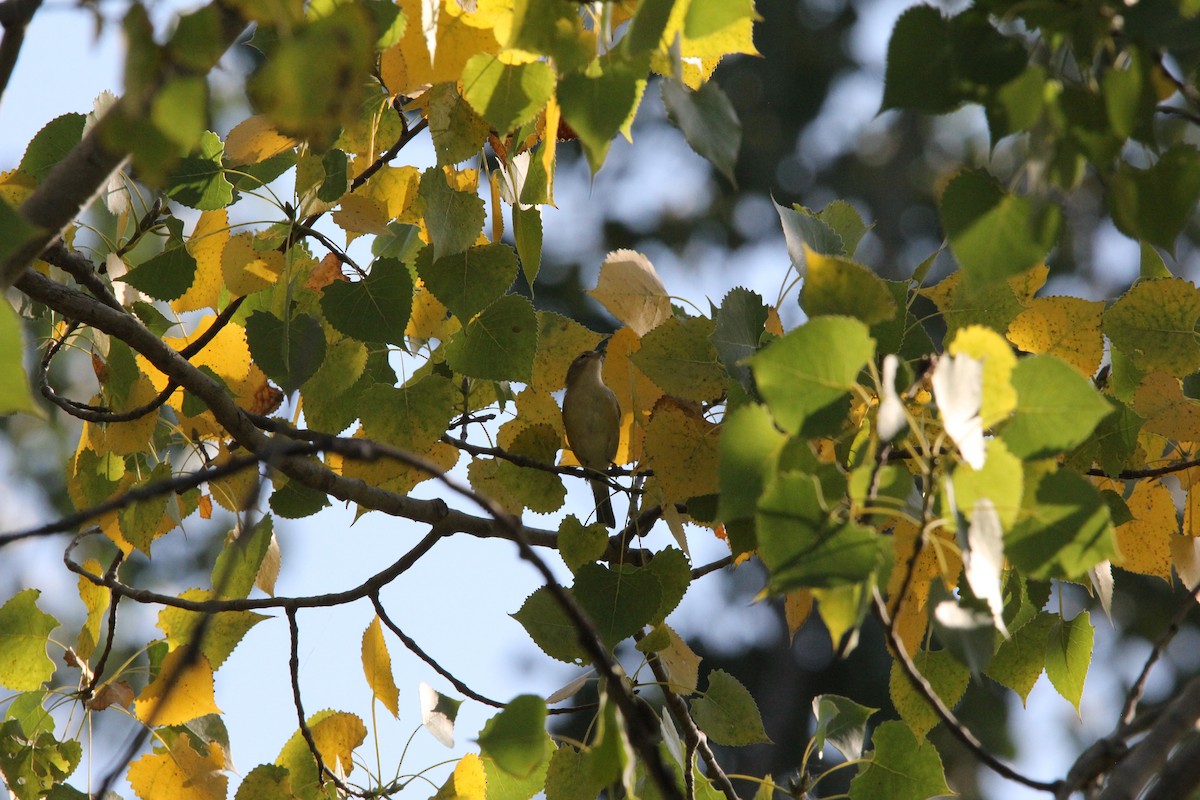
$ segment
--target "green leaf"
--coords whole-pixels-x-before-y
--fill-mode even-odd
[[[1162,369],[1179,378],[1200,369],[1200,342],[1197,338],[1196,327],[1200,319],[1200,290],[1190,281],[1178,278],[1141,280],[1105,311],[1102,320],[1103,331],[1115,348],[1128,357],[1138,369],[1148,372]]]
[[[545,751],[545,723],[547,712],[544,700],[534,695],[521,695],[510,701],[504,709],[486,723],[478,738],[482,754],[489,757],[503,770],[519,778],[528,777],[543,763]]]
[[[336,281],[325,288],[320,302],[322,310],[330,324],[341,333],[361,341],[402,344],[411,311],[413,283],[407,267],[401,262],[388,258],[380,258],[375,261],[367,278],[354,283]]]
[[[228,48],[228,41],[223,29],[221,9],[215,6],[209,5],[180,16],[175,29],[167,45],[167,52],[171,61],[177,64],[202,73],[208,72]]]
[[[149,117],[159,132],[184,151],[191,150],[205,131],[209,105],[208,81],[202,76],[180,76],[168,80],[152,100]],[[216,135],[210,132],[209,136],[215,139]]]
[[[871,759],[864,769],[851,781],[849,796],[852,800],[875,800],[882,797],[891,800],[920,800],[954,794],[946,783],[944,769],[936,748],[933,744],[917,737],[900,721],[888,721],[880,725],[874,732],[872,739],[873,751]]]
[[[276,516],[287,519],[298,519],[310,516],[325,508],[330,506],[329,496],[322,491],[306,486],[294,480],[290,480],[276,488],[269,500],[269,506]]]
[[[690,147],[710,163],[736,188],[735,166],[742,139],[742,126],[732,103],[715,81],[706,81],[695,92],[678,80],[666,78],[662,82],[662,98],[670,119],[682,132]],[[697,6],[693,2],[688,12]]]
[[[526,631],[538,647],[551,657],[569,663],[581,662],[585,655],[578,641],[578,633],[557,602],[548,587],[542,586],[529,596],[518,611],[511,615]]]
[[[53,167],[62,160],[71,149],[81,141],[85,118],[84,114],[70,113],[56,118],[41,128],[27,146],[18,169],[31,176],[39,183],[43,182]]]
[[[46,653],[49,635],[59,624],[55,618],[42,612],[35,603],[41,592],[34,589],[26,589],[13,596],[0,609],[0,684],[16,691],[34,691],[53,676],[54,664]]]
[[[976,501],[985,498],[991,501],[1002,524],[1006,527],[1011,526],[1016,520],[1021,504],[1024,480],[1021,460],[1008,451],[1003,441],[989,438],[986,442],[986,456],[982,469],[976,470],[964,461],[955,466],[953,476],[954,498],[960,512],[970,519]]]
[[[1078,714],[1080,701],[1092,654],[1094,632],[1088,612],[1084,611],[1068,622],[1057,618],[1052,625],[1046,639],[1045,670],[1048,678],[1060,695],[1074,706]]]
[[[875,341],[869,336],[867,327],[855,319],[829,316],[813,319],[793,330],[752,357],[750,364],[760,392],[781,428],[793,434],[817,434],[835,424],[838,428],[846,417],[842,411],[847,405],[847,392],[856,385],[859,372],[875,354]]]
[[[368,360],[368,349],[361,341],[347,337],[339,337],[327,344],[325,357],[317,371],[302,388],[305,419],[311,429],[332,432],[343,432],[358,416],[357,403],[353,400],[355,392],[364,388],[360,385]]]
[[[748,690],[735,678],[723,670],[714,670],[709,675],[709,685],[703,695],[692,700],[690,706],[697,725],[712,741],[722,745],[737,746],[772,742],[765,732],[757,705]]]
[[[1022,73],[993,92],[986,105],[986,112],[991,141],[993,145],[1006,136],[1031,128],[1042,116],[1045,106],[1045,87],[1047,76],[1045,69],[1037,64],[1027,64]]]
[[[712,320],[702,317],[679,318],[672,315],[642,337],[640,348],[630,357],[634,364],[655,384],[667,393],[681,398],[699,401],[711,400],[721,395],[725,389],[726,373],[720,364],[710,336],[714,329]]]
[[[555,744],[548,734],[543,734],[543,753],[541,761],[530,774],[524,777],[519,777],[503,769],[490,756],[484,756],[483,761],[486,783],[486,800],[531,800],[544,788],[550,755],[555,751]]]
[[[592,752],[587,750],[582,752],[565,743],[555,751],[551,757],[545,783],[545,792],[547,800],[592,800],[603,795],[607,782],[595,776],[597,769],[596,759]]]
[[[482,494],[493,498],[511,513],[518,514],[526,508],[537,513],[553,513],[561,508],[565,500],[566,490],[560,477],[544,470],[523,467],[506,460],[498,459],[474,459],[468,467],[468,477],[473,488]],[[538,423],[524,427],[517,433],[508,447],[510,453],[529,457],[541,463],[552,463],[561,444],[562,435],[547,423]]]
[[[545,106],[554,91],[556,77],[553,70],[544,60],[521,64],[504,64],[496,55],[480,53],[471,57],[464,67],[461,78],[463,96],[473,109],[502,135],[517,128],[533,119]]]
[[[1118,556],[1107,504],[1093,485],[1075,472],[1063,470],[1040,476],[1027,471],[1025,493],[1026,499],[1021,518],[1005,536],[1005,555],[1013,566],[1034,578],[1059,577],[1078,580],[1095,564]]]
[[[243,599],[249,595],[269,546],[273,533],[273,523],[270,515],[265,515],[248,531],[228,541],[217,558],[211,575],[213,588],[222,598]]]
[[[759,19],[755,9],[753,0],[692,0],[688,4],[687,11],[684,21],[684,36],[689,39],[697,39],[717,33],[746,18]]]
[[[1182,232],[1200,197],[1200,152],[1188,145],[1175,145],[1161,155],[1156,163],[1144,171],[1122,161],[1110,185],[1109,204],[1114,222],[1120,231],[1133,238],[1147,241],[1173,252],[1178,235]]]
[[[1035,618],[1010,633],[1010,637],[1002,641],[985,673],[994,680],[1016,692],[1025,704],[1031,690],[1042,673],[1045,663],[1048,633],[1058,618],[1048,612],[1040,611]]]
[[[933,651],[921,650],[911,656],[918,670],[927,680],[935,693],[948,708],[953,708],[963,696],[970,681],[970,671],[946,649]],[[889,691],[894,706],[901,717],[914,734],[922,738],[941,722],[941,718],[924,697],[913,686],[899,661],[893,661],[889,681]]]
[[[758,350],[759,342],[763,335],[768,317],[768,310],[762,298],[756,293],[744,288],[739,287],[730,291],[722,300],[721,305],[714,316],[714,327],[709,337],[725,370],[745,388],[750,391],[753,386],[749,367],[746,361]]]
[[[641,79],[631,67],[612,61],[597,74],[574,72],[563,77],[558,86],[557,95],[564,119],[578,135],[593,175],[603,163],[612,140],[636,108],[639,99]]]
[[[118,519],[121,533],[124,538],[148,556],[152,542],[161,532],[162,522],[166,512],[168,499],[165,494],[156,496],[136,502],[118,511]],[[142,474],[142,478],[133,484],[133,488],[142,488],[167,479],[171,476],[170,462],[162,461],[153,470]]]
[[[309,314],[297,314],[284,321],[267,311],[257,310],[248,317],[245,324],[247,343],[254,361],[268,377],[280,386],[286,394],[291,394],[315,374],[325,357],[326,343],[324,332],[318,320]]]
[[[428,115],[430,135],[433,141],[438,165],[442,166],[459,163],[480,153],[492,127],[474,111],[471,106],[459,93],[455,81],[435,84],[430,90]]]
[[[173,236],[169,239],[166,249],[132,269],[116,280],[124,282],[155,299],[169,301],[181,297],[191,286],[195,279],[197,263],[180,238]]]
[[[464,329],[446,344],[446,361],[455,372],[481,379],[526,381],[530,378],[537,342],[537,315],[527,298],[516,295],[507,295],[494,302],[468,323]]]
[[[523,208],[519,204],[512,206],[512,217],[513,235],[522,272],[528,285],[533,286],[540,270],[543,241],[543,226],[540,208],[535,207]]]
[[[48,730],[27,737],[18,721],[10,719],[0,725],[0,771],[3,775],[8,788],[16,800],[39,800],[72,774],[81,760],[82,745],[77,741],[58,742]]]
[[[203,623],[203,638],[200,642],[200,652],[208,661],[214,671],[222,665],[253,626],[271,617],[251,611],[229,611],[211,615],[169,607],[159,612],[157,625],[164,633],[172,649],[193,643],[197,632]],[[209,602],[217,598],[213,592],[200,589],[191,589],[179,594],[182,599],[197,602]]]
[[[780,218],[790,259],[798,274],[802,277],[806,274],[807,266],[806,248],[824,255],[837,256],[845,254],[846,249],[841,237],[829,224],[807,209],[798,205],[791,208],[780,205],[771,199]]]
[[[769,411],[765,406],[751,404],[736,408],[726,416],[721,428],[719,471],[720,488],[718,516],[726,522],[753,517],[757,510],[758,499],[773,470],[779,453],[788,438],[776,427]]]
[[[1017,409],[1003,434],[1003,442],[1016,457],[1024,459],[1046,457],[1069,450],[1084,441],[1093,431],[1098,423],[1114,409],[1095,388],[1093,384],[1072,367],[1054,356],[1038,355],[1021,359],[1012,372],[1012,384],[1018,395]]]
[[[266,61],[248,80],[247,92],[254,107],[269,117],[280,132],[311,141],[318,152],[333,144],[342,125],[354,119],[363,97],[363,90],[372,69],[376,36],[369,12],[354,4],[341,4],[321,18],[294,27],[290,37],[279,39]]]
[[[17,412],[37,413],[38,409],[33,400],[23,359],[25,352],[21,320],[9,302],[0,302],[0,375],[6,376],[0,383],[0,416]]]
[[[574,515],[568,515],[559,526],[557,545],[560,554],[566,564],[574,573],[584,565],[598,560],[606,550],[608,542],[606,527],[601,523],[584,526]]]
[[[852,256],[862,238],[872,227],[866,224],[855,207],[844,200],[835,200],[815,215],[823,222],[841,239],[843,247],[841,255]]]
[[[897,311],[897,305],[886,283],[865,266],[844,258],[824,255],[810,250],[806,254],[807,270],[799,300],[801,306],[810,318],[825,315],[853,316],[870,326],[895,318]]]
[[[628,31],[621,41],[621,45],[630,56],[637,56],[658,48],[675,4],[677,0],[643,0],[638,3]]]
[[[340,149],[334,148],[326,152],[321,159],[324,177],[316,191],[318,199],[328,203],[335,203],[348,191],[350,183],[349,168],[349,161],[346,153]]]
[[[860,581],[868,577],[878,565],[882,551],[882,539],[874,530],[832,518],[815,477],[801,473],[780,473],[767,484],[759,500],[756,521],[760,557],[770,573],[769,588],[776,593],[802,587],[831,587]]]
[[[239,786],[234,800],[283,800],[297,796],[292,789],[289,770],[282,766],[263,764],[254,768],[246,774]]]
[[[955,83],[954,52],[950,23],[935,7],[921,5],[907,10],[898,19],[892,31],[887,53],[882,110],[902,108],[936,114],[944,113],[954,109],[963,99]]]
[[[424,220],[432,244],[434,260],[465,251],[474,244],[483,225],[485,217],[483,200],[474,191],[461,191],[451,188],[442,169],[432,167],[421,174],[419,193],[426,205]]]
[[[19,212],[3,198],[0,198],[0,261],[6,261],[27,243],[37,237],[41,229],[27,221]]]
[[[968,281],[983,284],[1001,280],[1021,273],[1040,262],[1056,241],[1061,215],[1056,205],[1038,209],[1030,199],[1006,193],[995,179],[984,170],[965,170],[957,175],[946,188],[940,201],[941,217],[952,251],[961,265]]]
[[[831,694],[824,694],[816,696],[811,703],[816,722],[816,728],[813,735],[815,752],[820,753],[827,743],[833,746],[848,760],[854,760],[861,757],[869,718],[879,710],[859,704],[847,698]]]
[[[506,293],[515,279],[518,267],[517,258],[512,248],[506,244],[497,242],[480,246],[434,260],[432,248],[424,248],[416,259],[416,271],[430,292],[461,320],[466,322]]]
[[[604,644],[611,649],[655,619],[656,615],[663,606],[664,590],[654,570],[623,565],[613,569],[594,563],[581,566],[576,575],[572,591],[579,603],[592,619]]]
[[[664,621],[677,607],[690,586],[692,579],[691,569],[687,556],[678,548],[668,547],[654,554],[646,568],[658,578],[661,591],[661,603],[649,622],[656,625]]]
[[[587,38],[588,34],[584,30],[583,19],[574,5],[556,0],[516,0],[512,5],[512,35],[506,47],[518,50],[550,56],[558,72],[571,71],[587,60],[587,55],[594,50],[594,44]]]

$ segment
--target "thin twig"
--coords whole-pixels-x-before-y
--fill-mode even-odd
[[[0,41],[0,98],[2,98],[18,59],[24,40],[25,31],[31,19],[41,5],[42,0],[5,0],[0,6],[0,22],[5,30]]]
[[[84,693],[85,699],[91,699],[101,679],[114,644],[117,619],[117,609],[121,596],[118,592],[110,590],[110,602],[105,643],[100,656],[93,670],[92,677]],[[115,577],[117,570],[125,557],[119,549],[105,574],[109,577]]]
[[[884,601],[877,587],[873,591],[872,607],[874,614],[887,634],[887,638],[910,683],[946,725],[950,733],[957,739],[981,762],[1000,776],[1034,789],[1049,792],[1056,792],[1063,783],[1061,780],[1046,782],[1033,779],[1015,770],[992,755],[971,731],[963,725],[941,699],[910,657],[892,619],[890,618]]]
[[[1187,595],[1168,626],[1155,643],[1138,677],[1130,688],[1118,719],[1118,726],[1126,726],[1132,721],[1137,711],[1138,704],[1143,696],[1150,672],[1175,636],[1182,628],[1183,623],[1195,607],[1200,597],[1200,584],[1197,584]]]
[[[330,777],[337,788],[346,795],[354,794],[353,790],[346,786],[336,774],[328,768],[316,743],[311,729],[307,722],[303,707],[299,682],[298,627],[295,609],[289,608],[285,611],[289,627],[290,652],[288,665],[293,695],[293,702],[298,716],[299,730],[316,764],[318,783],[324,785],[326,774]]]

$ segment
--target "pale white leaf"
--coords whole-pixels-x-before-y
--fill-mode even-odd
[[[1101,603],[1103,610],[1111,625],[1112,621],[1111,607],[1113,592],[1113,579],[1111,563],[1107,560],[1094,565],[1088,572],[1093,591]]]
[[[255,580],[255,585],[270,596],[274,596],[275,585],[280,572],[281,564],[281,549],[275,533],[272,529],[270,542],[261,562]]]
[[[964,573],[969,586],[976,597],[986,602],[991,613],[994,625],[1006,639],[1008,634],[1003,618],[1002,571],[1004,561],[1002,526],[993,503],[989,498],[980,498],[974,504],[971,521],[967,531],[967,546],[963,551]]]
[[[435,58],[437,42],[437,33],[441,4],[440,0],[421,0],[421,26],[428,51],[431,65],[435,63]]]
[[[551,705],[561,702],[577,694],[589,681],[595,677],[595,670],[586,670],[546,698],[546,704]]]
[[[423,725],[437,741],[448,748],[453,748],[455,743],[454,734],[454,720],[460,702],[444,696],[422,681],[418,688]]]
[[[889,442],[907,426],[904,404],[895,390],[894,382],[899,362],[898,356],[889,353],[884,359],[882,367],[882,380],[880,388],[880,401],[876,421],[877,434],[882,442]]]
[[[964,460],[976,470],[982,469],[986,456],[982,420],[979,415],[982,401],[983,362],[961,353],[957,356],[941,356],[931,377],[937,406],[941,415],[945,431],[958,447]]]
[[[665,287],[648,258],[643,254],[632,250],[622,249],[610,253],[604,258],[596,288],[588,293],[603,305],[619,320],[631,328],[640,338],[672,315],[670,299]]]
[[[1173,563],[1176,573],[1187,590],[1191,591],[1200,585],[1200,537],[1182,536],[1172,536],[1171,541],[1171,553]]]
[[[675,727],[669,712],[664,708],[661,717],[660,729],[664,741],[670,754],[681,767],[684,763],[685,753],[685,748]]]
[[[502,199],[513,206],[519,206],[523,211],[533,207],[532,204],[519,203],[519,199],[528,175],[531,152],[527,150],[511,158],[506,168],[503,162],[499,168],[502,179],[499,184],[499,191]]]

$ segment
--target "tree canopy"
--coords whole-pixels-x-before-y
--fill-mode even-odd
[[[367,688],[390,715],[400,714],[389,648],[411,649],[454,693],[421,687],[422,725],[449,743],[461,702],[497,708],[434,792],[437,798],[579,800],[600,795],[652,798],[821,796],[831,773],[850,770],[850,798],[924,798],[953,793],[933,731],[940,727],[998,775],[1054,797],[1183,797],[1200,785],[1200,676],[1188,675],[1167,703],[1142,708],[1147,679],[1200,593],[1200,340],[1200,292],[1179,255],[1200,199],[1200,5],[1194,0],[1142,0],[1138,3],[981,0],[954,13],[917,5],[898,18],[889,43],[881,110],[939,116],[970,105],[984,109],[991,150],[939,177],[938,220],[945,244],[916,265],[856,261],[873,224],[850,202],[774,203],[788,258],[773,299],[730,282],[718,303],[666,284],[646,254],[627,248],[608,253],[588,294],[615,324],[610,337],[540,303],[544,208],[555,205],[555,168],[577,148],[594,176],[652,91],[683,138],[731,186],[746,158],[737,99],[721,88],[719,64],[758,58],[754,0],[318,0],[216,0],[156,28],[140,2],[124,11],[124,93],[46,123],[0,187],[0,371],[0,413],[50,427],[78,420],[63,475],[71,509],[38,527],[0,532],[0,549],[59,536],[84,610],[82,625],[63,625],[38,605],[53,583],[18,588],[0,603],[0,773],[18,800],[102,796],[122,780],[142,799],[387,797],[421,787],[376,773],[358,756],[374,733],[356,713],[306,708],[299,678],[300,627],[307,610],[357,603],[374,608],[358,654]],[[790,633],[819,618],[839,654],[854,651],[864,630],[880,630],[891,670],[887,711],[832,693],[813,700],[809,745],[787,775],[730,774],[721,749],[772,743],[755,696],[732,671],[710,668],[668,621],[689,588],[752,563],[763,569],[762,602],[782,603]],[[547,658],[593,670],[558,696],[493,701],[457,678],[397,625],[380,593],[449,536],[506,540],[542,578],[513,616]],[[1110,725],[1061,775],[1025,775],[979,738],[955,711],[968,686],[991,683],[1023,701],[1043,674],[1077,714],[1092,658],[1095,620],[1054,600],[1070,584],[1085,586],[1108,615],[1121,572],[1179,584],[1179,616],[1144,622],[1161,633]],[[253,680],[220,667],[256,626],[287,626],[296,730],[273,761],[231,776],[230,737],[214,698],[215,682]],[[408,521],[374,576],[336,593],[276,596],[281,528],[334,504]],[[1103,214],[1140,248],[1140,278],[1107,301],[1045,294],[1050,265],[1072,244],[1073,202],[1092,183],[1103,188]],[[565,443],[559,400],[571,361],[605,341],[604,376],[623,412],[615,467],[603,474],[580,467]],[[208,583],[184,586],[153,557],[197,519],[222,527],[215,547],[194,543]],[[137,725],[115,768],[82,772],[89,720],[123,714]],[[616,531],[564,510],[567,484],[601,477],[627,510]],[[0,92],[6,86],[37,0],[0,0]],[[240,57],[238,122],[219,136],[213,69]],[[123,614],[136,603],[157,613],[155,635],[119,658]],[[90,362],[91,393],[74,397],[59,365],[73,352]],[[727,557],[692,563],[698,536],[727,543]],[[418,137],[432,140],[436,164],[404,163]],[[582,738],[548,727],[550,716],[584,719]],[[654,550],[641,537],[661,524],[674,542]],[[597,702],[566,705],[587,684]]]

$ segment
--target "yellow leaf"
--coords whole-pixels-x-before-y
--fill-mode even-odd
[[[99,642],[101,628],[110,599],[109,590],[81,576],[78,580],[78,592],[86,610],[86,618],[78,636],[75,647],[76,654],[86,662],[91,656]],[[104,569],[97,560],[91,559],[84,563],[84,569],[93,574],[102,574]]]
[[[1017,394],[1011,383],[1011,374],[1017,362],[1008,342],[992,329],[977,325],[972,325],[958,330],[946,351],[952,355],[964,354],[983,362],[983,389],[980,416],[985,427],[989,427],[1004,419],[1017,407]]]
[[[202,212],[187,243],[187,249],[196,261],[197,267],[194,281],[185,294],[170,303],[171,309],[178,313],[206,308],[217,309],[224,280],[222,268],[222,258],[225,247],[230,238],[228,214],[225,209]]]
[[[254,237],[251,233],[242,233],[231,237],[224,247],[221,258],[222,273],[229,291],[234,295],[249,295],[273,285],[285,269],[285,260],[283,254],[276,250],[258,251],[253,247]]]
[[[1009,326],[1007,335],[1009,340],[1020,349],[1030,353],[1055,355],[1088,377],[1092,376],[1098,368],[1103,355],[1104,344],[1100,326],[1104,304],[1071,297],[1047,297],[1033,299],[1028,308],[1017,316]]]
[[[1200,487],[1194,484],[1187,489],[1184,507],[1184,512],[1182,530],[1183,536],[1194,537],[1200,536]]]
[[[417,485],[433,477],[427,471],[404,465],[389,459],[381,459],[373,462],[355,461],[342,461],[341,472],[345,477],[361,479],[368,484],[385,490],[405,494]],[[423,457],[444,470],[450,470],[459,460],[460,452],[456,447],[438,441],[427,451],[423,453]],[[355,435],[362,437],[361,431]]]
[[[603,337],[571,319],[555,313],[543,311],[538,313],[539,333],[530,386],[549,392],[564,388],[567,369],[573,360],[584,351],[594,349]]]
[[[670,644],[657,654],[667,673],[671,689],[679,694],[688,695],[695,693],[698,683],[699,667],[701,659],[673,629],[663,624],[670,638]]]
[[[160,800],[165,797],[174,800],[226,800],[228,778],[225,773],[226,763],[224,751],[217,742],[208,742],[208,755],[202,755],[192,748],[190,736],[180,736],[174,740],[176,744],[168,751],[160,750],[144,755],[130,765],[126,778],[137,796],[145,800]]]
[[[561,109],[555,96],[551,96],[544,112],[544,126],[543,137],[544,145],[540,154],[543,169],[547,176],[547,185],[548,191],[547,204],[554,206],[553,197],[553,190],[556,160],[557,133],[559,128],[561,113]]]
[[[477,754],[468,753],[459,761],[451,775],[435,795],[433,800],[485,800],[487,781],[483,762]]]
[[[953,541],[953,533],[945,531],[930,534],[911,568],[912,576],[909,580],[908,590],[901,604],[899,594],[909,570],[919,529],[907,520],[898,520],[893,531],[894,559],[887,589],[889,613],[895,618],[897,630],[907,652],[911,654],[916,653],[924,637],[928,620],[927,603],[933,580],[940,576],[950,590],[954,588],[962,568],[961,556]]]
[[[275,585],[281,568],[281,550],[277,536],[273,529],[267,549],[255,578],[255,585],[265,593],[273,597]]]
[[[526,388],[516,397],[516,416],[497,431],[497,444],[504,449],[511,449],[515,439],[524,429],[537,425],[548,425],[553,429],[560,442],[565,436],[560,409],[550,392]]]
[[[630,358],[640,347],[640,340],[632,328],[624,327],[617,330],[609,340],[603,371],[604,380],[616,395],[622,411],[621,434],[615,464],[632,463],[642,458],[645,425],[655,404],[663,394],[662,390],[650,381],[633,363]]]
[[[597,287],[587,293],[602,304],[618,319],[634,331],[638,337],[643,336],[672,314],[670,298],[661,280],[647,257],[640,253],[630,250],[617,250],[607,255],[602,264]]]
[[[400,4],[409,21],[402,39],[382,54],[380,63],[381,77],[390,94],[414,96],[428,85],[459,79],[468,59],[478,53],[496,54],[501,49],[494,33],[486,28],[476,27],[478,20],[462,13],[455,3],[444,3],[443,13],[438,16],[435,53],[432,60],[422,28],[421,0],[403,0]]]
[[[186,660],[190,648],[180,647],[167,654],[157,677],[142,691],[135,704],[135,714],[140,721],[153,726],[179,725],[210,713],[222,713],[215,703],[213,673],[208,659],[198,653],[193,653],[189,664]]]
[[[683,405],[669,395],[659,400],[646,427],[645,450],[648,465],[652,469],[668,501],[683,501],[689,498],[716,493],[718,489],[717,471],[719,427],[703,418],[698,409]]]
[[[1143,480],[1136,483],[1126,502],[1133,519],[1117,527],[1115,533],[1117,547],[1122,555],[1120,559],[1114,559],[1113,564],[1131,572],[1158,577],[1171,582],[1171,541],[1180,531],[1174,502],[1170,492],[1159,480]],[[1123,485],[1117,481],[1103,480],[1098,483],[1101,489],[1109,488],[1121,494]]]
[[[99,453],[107,452],[117,455],[126,455],[143,452],[148,449],[159,419],[158,409],[127,422],[101,423],[85,422],[86,435],[92,449]],[[139,372],[123,401],[118,403],[110,403],[109,407],[116,412],[126,412],[144,406],[154,399],[158,392],[145,374]]]
[[[341,200],[341,208],[333,213],[334,222],[346,231],[348,243],[355,235],[364,233],[382,235],[388,233],[387,225],[389,221],[387,207],[377,199],[356,193],[345,195]]]
[[[326,765],[335,770],[340,769],[343,775],[350,775],[354,769],[353,760],[353,750],[363,742],[366,736],[366,729],[362,721],[356,715],[345,712],[334,712],[314,723],[310,723],[314,741],[322,755]]]
[[[420,179],[420,171],[414,166],[395,167],[385,166],[376,173],[363,188],[365,194],[383,205],[387,218],[414,224],[420,218],[420,210],[413,205],[417,202]]]
[[[367,683],[371,689],[375,699],[379,700],[394,717],[398,718],[398,689],[394,681],[390,656],[384,638],[379,617],[375,617],[363,634],[361,650],[363,668]]]
[[[256,469],[249,468],[210,481],[209,486],[212,497],[222,508],[235,513],[245,510],[248,504],[252,505],[257,502],[257,491],[260,485],[259,474]],[[212,462],[216,466],[223,466],[233,458],[226,442],[222,441],[218,445],[218,451]]]
[[[226,140],[224,153],[227,166],[234,167],[247,164],[257,164],[295,146],[296,140],[278,132],[266,116],[254,115],[239,123],[231,130]]]
[[[30,175],[18,169],[0,173],[0,198],[14,208],[18,208],[37,186],[37,180]]]
[[[779,337],[783,337],[784,333],[781,319],[778,312],[777,308],[773,306],[769,306],[767,320],[765,326],[766,332]]]
[[[1133,410],[1146,420],[1142,429],[1174,440],[1187,442],[1200,441],[1200,403],[1184,395],[1180,379],[1160,371],[1148,374],[1134,393]]]
[[[417,339],[428,340],[437,339],[443,341],[462,327],[457,317],[451,316],[445,306],[419,281],[414,292],[412,312],[405,332],[407,336]]]
[[[789,641],[794,640],[794,636],[807,620],[811,614],[814,602],[814,598],[810,589],[799,589],[787,593],[784,597],[784,603],[785,619],[789,634]]]
[[[261,370],[251,361],[244,328],[231,321],[219,331],[202,351],[189,360],[195,367],[206,366],[219,376],[229,389],[240,406],[258,413],[268,413],[271,406],[271,388]],[[193,434],[205,438],[222,436],[224,432],[208,410],[198,416],[187,416],[182,413],[183,391],[178,389],[167,402],[175,410],[180,418],[180,426],[189,436]],[[195,337],[208,330],[215,321],[215,316],[209,315],[201,319],[193,331],[184,337],[166,337],[163,341],[169,346],[178,350],[187,347]],[[138,367],[148,374],[157,392],[166,387],[167,378],[155,369],[142,355],[137,356]]]

